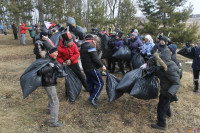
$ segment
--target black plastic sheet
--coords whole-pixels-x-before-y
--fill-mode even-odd
[[[145,63],[145,61],[143,57],[142,57],[140,53],[135,53],[133,57],[132,58],[132,64],[134,68],[138,68]]]
[[[191,46],[187,47],[189,46],[184,46],[181,50],[177,52],[179,54],[183,56],[188,58],[193,59],[191,52],[192,47]]]
[[[112,54],[113,54],[113,50],[111,44],[109,44],[109,40],[110,40],[107,34],[104,34],[101,38],[101,42],[102,56],[101,58],[103,59],[106,58],[111,58]]]
[[[50,39],[51,39],[51,40],[54,44],[56,48],[57,46],[58,48],[60,39],[61,35],[61,32],[57,32],[53,34]]]
[[[127,61],[131,59],[131,50],[127,47],[129,46],[125,45],[123,46],[112,55],[112,57],[123,60],[127,60]]]

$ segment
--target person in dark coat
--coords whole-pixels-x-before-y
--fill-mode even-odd
[[[99,96],[104,85],[104,83],[100,73],[98,70],[98,68],[102,68],[104,72],[106,69],[106,68],[98,57],[97,50],[96,52],[94,37],[90,34],[89,34],[85,37],[86,41],[86,42],[81,45],[80,54],[82,66],[85,74],[87,78],[88,88],[88,92],[89,90],[90,95],[89,99],[90,103],[96,107],[98,106],[98,101],[97,97]]]
[[[177,92],[180,86],[179,68],[177,66],[174,61],[171,60],[171,56],[170,52],[168,48],[160,50],[162,51],[158,55],[157,51],[154,55],[157,60],[158,63],[160,61],[157,59],[161,58],[159,70],[157,71],[157,75],[160,80],[160,93],[159,100],[157,108],[157,118],[158,120],[156,124],[152,124],[151,127],[154,128],[158,129],[165,130],[166,126],[166,115],[171,116],[170,102],[177,101],[178,99],[176,95]],[[163,40],[160,41],[161,45],[162,43],[164,44]]]
[[[123,34],[120,30],[116,35],[115,37],[114,46],[114,53],[120,49],[124,44],[123,40],[121,39]],[[122,63],[122,60],[114,58],[112,60],[112,69],[111,73],[114,73],[115,71],[115,65],[117,61],[120,69],[118,72],[122,72],[120,73],[125,74],[124,69],[124,67]]]
[[[200,47],[198,47],[194,44],[192,44],[192,48],[191,51],[193,58],[192,68],[193,70],[193,74],[194,88],[194,92],[196,92],[197,93],[199,89],[199,78],[200,64]]]
[[[171,53],[171,57],[172,61],[174,61],[178,67],[179,68],[180,80],[182,77],[182,70],[181,63],[177,60],[176,55],[177,46],[175,44],[171,44],[169,45],[168,46],[168,47]]]
[[[12,26],[14,38],[16,40],[18,40],[18,38],[17,34],[18,30],[16,24],[13,24]]]
[[[141,51],[143,47],[143,44],[139,38],[138,39],[137,33],[133,32],[134,33],[131,33],[130,37],[131,37],[129,41],[129,48],[130,48],[132,52],[132,56],[136,53]]]
[[[57,48],[53,47],[48,51],[47,56],[45,57],[50,59],[50,63],[38,71],[37,74],[38,76],[42,76],[42,87],[43,85],[48,95],[48,105],[46,109],[48,114],[50,113],[50,122],[49,126],[54,127],[58,127],[62,126],[62,123],[58,121],[59,105],[59,101],[56,90],[56,83],[57,85],[56,78],[57,80],[55,73],[57,70],[58,72],[60,68],[61,69],[58,65],[58,63],[56,59],[58,54]]]
[[[156,51],[161,52],[166,49],[168,49],[167,45],[168,39],[166,36],[162,36],[160,39],[160,42],[154,45],[154,46],[151,51],[151,54],[154,54]]]

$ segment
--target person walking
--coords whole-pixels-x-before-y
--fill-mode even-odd
[[[78,63],[78,58],[80,54],[78,49],[76,45],[73,41],[73,38],[70,32],[67,32],[62,35],[62,38],[59,43],[58,50],[58,55],[57,59],[60,64],[64,65],[68,65],[76,75],[77,75],[85,89],[87,90],[85,91],[88,91],[88,87],[87,82],[85,77],[82,73]]]
[[[23,22],[20,29],[21,38],[21,42],[24,47],[26,44],[26,37],[25,39],[26,30],[30,29],[30,27],[25,27],[25,24]]]
[[[33,40],[33,44],[35,44],[35,29],[33,24],[32,24],[28,27],[31,27],[29,29],[29,33],[31,37]]]
[[[191,44],[192,47],[191,52],[193,57],[193,61],[192,65],[193,73],[194,92],[198,93],[199,87],[199,78],[200,64],[200,47],[197,47],[195,43]]]
[[[38,76],[42,76],[42,85],[45,89],[48,95],[48,105],[46,109],[48,115],[49,113],[50,115],[50,122],[49,126],[52,127],[59,127],[63,125],[62,123],[58,121],[59,107],[59,101],[56,90],[56,83],[57,85],[55,73],[57,71],[59,71],[60,67],[59,68],[58,63],[56,59],[58,54],[57,48],[54,47],[49,50],[46,56],[50,61],[50,63],[38,71],[37,74]]]
[[[94,37],[90,34],[89,34],[85,36],[86,42],[81,45],[80,54],[82,64],[84,72],[87,78],[88,88],[88,90],[90,94],[89,101],[93,106],[97,107],[98,105],[98,96],[99,96],[104,85],[104,83],[100,73],[97,69],[101,67],[105,72],[106,68],[98,57],[97,50],[96,52]]]
[[[16,40],[18,40],[18,38],[17,34],[18,30],[16,24],[13,24],[12,26],[14,38]]]

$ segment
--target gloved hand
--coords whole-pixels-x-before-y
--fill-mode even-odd
[[[60,68],[58,64],[56,62],[54,65],[54,70],[59,70]]]

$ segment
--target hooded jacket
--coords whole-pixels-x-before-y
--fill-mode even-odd
[[[73,45],[70,47],[64,46],[63,43],[63,39],[61,39],[61,41],[59,43],[58,50],[58,54],[57,59],[60,64],[61,64],[65,61],[70,59],[72,63],[72,65],[78,63],[78,58],[80,54],[78,49],[75,43],[73,41]]]
[[[29,29],[29,27],[25,27],[25,24],[23,22],[20,29],[20,34],[25,34],[27,32],[25,31]]]
[[[179,67],[178,69],[178,67],[175,63],[175,62],[171,60],[171,55],[169,50],[167,49],[166,49],[162,51],[159,56],[160,56],[160,57],[164,62],[167,66],[167,71],[159,70],[157,73],[158,76],[160,80],[160,87],[161,85],[160,93],[163,95],[167,96],[169,92],[171,95],[175,95],[177,92],[180,86]]]
[[[130,43],[129,48],[131,49],[133,56],[136,52],[137,54],[138,49],[141,50],[142,50],[143,44],[140,39],[136,36],[133,40],[131,38],[129,41],[129,45]]]
[[[199,58],[200,54],[200,47],[194,47],[193,49],[192,47],[191,54],[192,52],[193,59],[192,68],[196,70],[200,70],[200,56]]]

